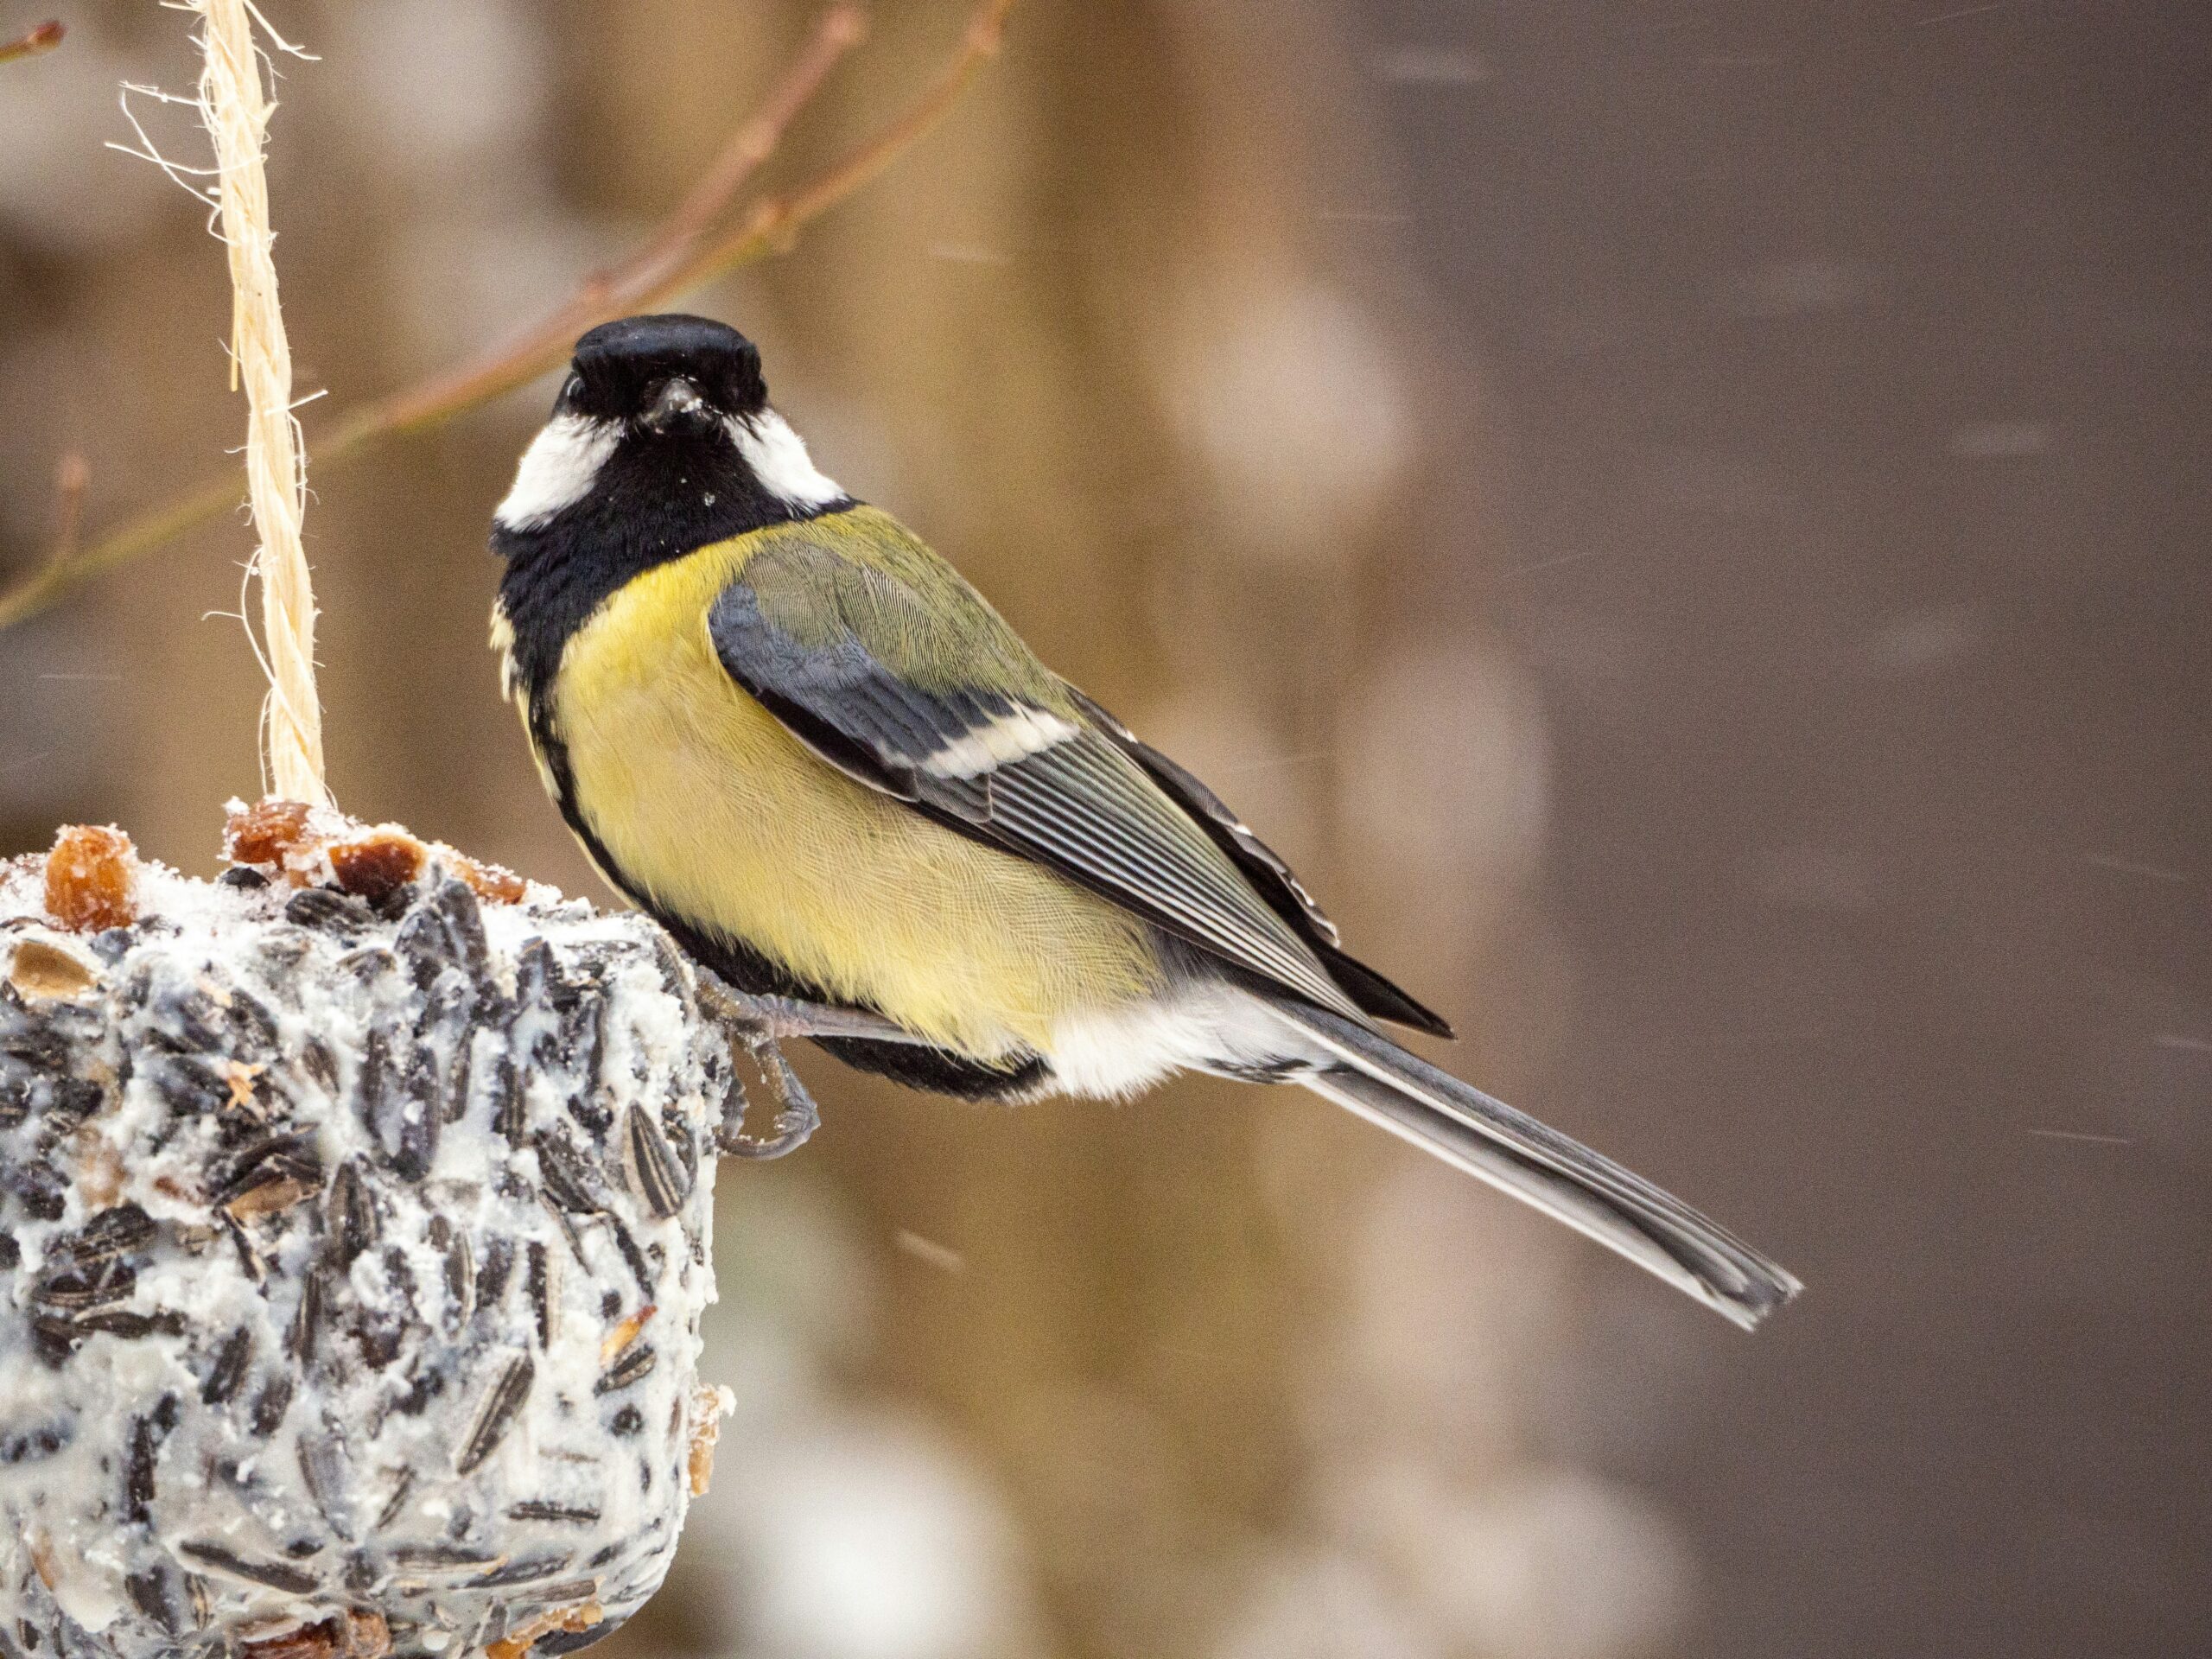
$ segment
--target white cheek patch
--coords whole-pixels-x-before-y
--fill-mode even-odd
[[[601,467],[613,452],[620,433],[616,425],[569,413],[556,417],[544,427],[524,453],[510,492],[495,510],[494,524],[508,531],[537,528],[588,493]]]
[[[969,779],[1044,750],[1077,735],[1076,726],[1046,711],[1019,708],[970,730],[922,760],[922,770],[935,777],[953,779]]]
[[[753,416],[731,417],[727,425],[739,452],[765,490],[792,505],[817,509],[846,498],[842,487],[814,467],[802,439],[774,410],[765,408]]]

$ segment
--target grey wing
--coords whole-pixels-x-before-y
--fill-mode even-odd
[[[1378,971],[1344,950],[1338,931],[1287,862],[1204,783],[1164,753],[1141,741],[1113,715],[1079,691],[1071,694],[1094,723],[1199,825],[1321,961],[1331,976],[1366,1013],[1447,1039],[1455,1034],[1448,1021]]]
[[[942,589],[927,606],[896,577],[788,537],[759,556],[709,609],[709,636],[726,671],[814,753],[849,776],[991,846],[1044,864],[1223,960],[1340,1014],[1366,1017],[1315,955],[1219,847],[1027,652],[1010,690],[961,683],[929,665],[970,658],[950,648],[1005,626],[971,589],[949,608]],[[995,656],[1007,650],[1011,634],[988,640]],[[794,558],[810,563],[798,581],[788,566]],[[780,570],[754,573],[762,560],[780,561]],[[785,596],[804,593],[803,609]]]

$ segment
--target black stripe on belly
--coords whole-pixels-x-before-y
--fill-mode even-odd
[[[988,1065],[950,1051],[923,1046],[842,1038],[810,1039],[842,1063],[922,1090],[978,1100],[1018,1097],[1034,1092],[1050,1076],[1046,1061],[1032,1054],[1009,1068]],[[644,906],[686,952],[740,991],[789,997],[833,1006],[881,1011],[836,999],[743,944],[713,942],[679,921]]]

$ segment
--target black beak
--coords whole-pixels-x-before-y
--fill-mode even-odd
[[[704,416],[709,407],[695,385],[683,376],[674,376],[660,386],[642,416],[643,423],[656,431],[665,431],[671,426]]]

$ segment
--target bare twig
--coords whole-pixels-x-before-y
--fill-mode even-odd
[[[530,380],[564,359],[576,335],[596,323],[718,276],[731,265],[702,270],[693,255],[701,234],[728,210],[730,201],[815,94],[837,60],[862,38],[861,16],[855,7],[840,4],[824,15],[804,50],[760,111],[740,128],[685,200],[640,249],[610,270],[590,276],[568,300],[517,338],[483,358],[378,400],[340,419],[318,446],[318,455],[345,454],[387,434],[425,430]]]
[[[807,45],[766,104],[733,133],[716,158],[653,237],[625,263],[640,283],[668,273],[726,211],[738,192],[773,151],[786,130],[817,91],[838,60],[866,39],[868,16],[857,4],[837,4],[823,14]]]
[[[51,50],[60,44],[66,34],[65,25],[58,20],[49,20],[35,25],[14,40],[0,42],[0,63],[38,55]]]
[[[575,335],[598,322],[666,301],[769,255],[787,251],[809,224],[877,176],[944,117],[998,45],[1014,0],[979,0],[957,52],[935,81],[899,116],[817,177],[786,196],[763,199],[719,238],[711,233],[738,192],[862,31],[856,7],[839,3],[825,14],[805,49],[759,111],[732,138],[685,200],[638,251],[612,270],[592,276],[556,310],[495,353],[367,404],[316,429],[313,445],[320,471],[361,456],[392,437],[426,432],[520,385],[564,360]],[[88,544],[66,566],[50,566],[0,597],[0,628],[42,611],[86,580],[143,556],[235,503],[235,483],[225,476],[131,518]]]

